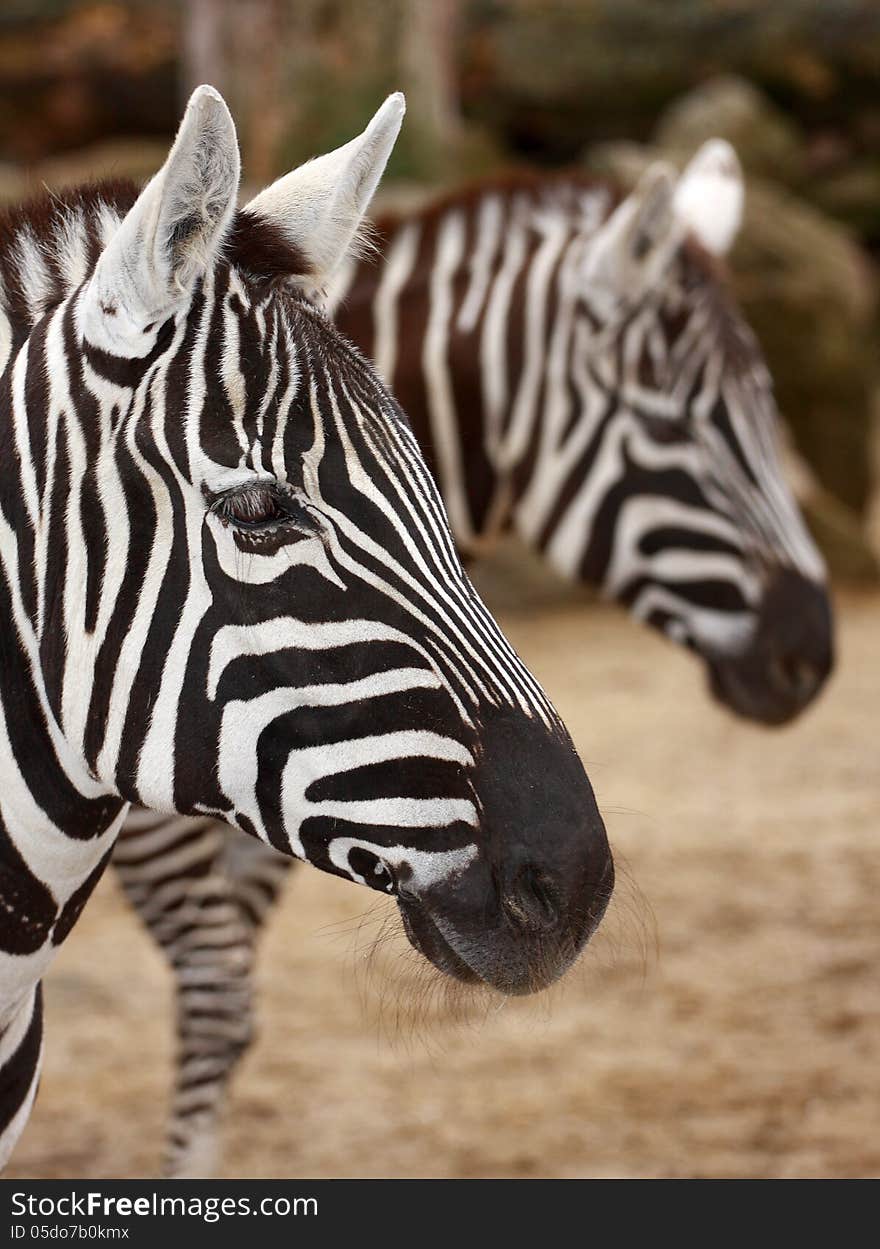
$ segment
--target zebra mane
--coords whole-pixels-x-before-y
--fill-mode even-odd
[[[114,229],[138,198],[139,186],[129,179],[109,179],[87,183],[59,192],[46,191],[16,205],[0,210],[0,311],[19,327],[30,325],[88,278]],[[416,220],[429,232],[437,228],[446,214],[456,209],[470,210],[488,195],[525,195],[534,202],[536,213],[544,210],[576,216],[588,194],[604,195],[606,217],[625,194],[613,180],[594,177],[578,169],[547,172],[519,169],[477,180],[435,198],[416,213],[387,213],[378,217],[363,238],[364,251],[379,252],[405,222]],[[225,260],[260,284],[279,284],[308,270],[307,258],[290,242],[279,224],[240,208],[233,220],[224,245]],[[720,342],[745,366],[760,363],[759,349],[729,294],[725,264],[689,235],[681,251],[688,280],[703,287],[713,308]]]
[[[471,181],[463,187],[443,192],[415,211],[388,211],[375,218],[374,227],[377,250],[384,251],[393,236],[408,223],[416,222],[429,237],[437,231],[445,217],[453,211],[473,212],[483,200],[494,195],[506,200],[522,196],[533,204],[536,218],[543,213],[558,213],[570,219],[574,228],[583,210],[585,197],[593,196],[604,199],[604,221],[626,196],[626,190],[615,180],[592,175],[579,168],[544,171],[526,168],[516,168]],[[689,231],[679,250],[678,280],[692,288],[700,287],[701,296],[710,310],[717,343],[725,352],[732,367],[754,370],[766,376],[759,347],[731,292],[729,268],[723,258],[709,251],[693,233]]]
[[[538,204],[544,202],[562,209],[574,209],[587,193],[603,194],[607,197],[609,214],[625,195],[623,189],[612,180],[598,177],[578,168],[565,168],[548,172],[526,167],[514,167],[504,171],[472,180],[461,186],[441,192],[414,212],[399,212],[392,210],[378,216],[374,225],[380,233],[392,232],[406,220],[418,220],[424,227],[429,227],[454,209],[469,210],[489,195],[495,194],[505,198],[520,194],[530,197]]]
[[[416,221],[429,231],[454,209],[468,211],[492,194],[505,198],[521,195],[533,200],[537,211],[543,208],[568,214],[577,212],[587,195],[604,196],[606,219],[627,195],[626,189],[614,179],[595,175],[575,166],[548,171],[525,167],[514,168],[472,180],[461,186],[440,192],[415,211],[388,210],[374,218],[373,229],[380,245],[408,221]],[[726,279],[728,269],[720,258],[707,250],[692,232],[686,237],[682,250],[689,260],[692,270],[710,279]]]
[[[56,193],[47,190],[0,212],[0,305],[13,322],[32,323],[46,310],[56,304],[85,279],[97,263],[106,233],[113,228],[137,197],[136,185],[123,179],[88,183]]]
[[[731,288],[730,271],[722,258],[707,250],[693,234],[689,234],[680,250],[681,280],[686,285],[700,288],[701,296],[710,312],[710,324],[714,329],[717,344],[724,352],[728,367],[740,372],[750,372],[763,384],[769,384],[770,378],[757,338],[741,311]]]
[[[85,184],[56,193],[48,191],[0,211],[0,309],[15,323],[31,324],[88,278],[113,231],[138,198],[139,186],[127,179],[109,179]],[[307,259],[287,238],[279,225],[240,209],[233,220],[223,248],[226,261],[259,283],[276,283],[307,271]]]

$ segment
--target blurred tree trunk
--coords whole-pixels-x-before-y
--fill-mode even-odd
[[[282,0],[190,0],[183,13],[183,79],[187,95],[198,83],[209,82],[225,95],[236,119],[246,180],[261,186],[278,174],[278,151],[285,126],[291,124],[290,109],[285,110],[283,98],[282,52],[295,28],[301,26],[301,12],[313,6],[299,3],[293,9]]]
[[[284,129],[294,123],[294,113],[289,103],[284,100],[282,64],[282,54],[301,21],[301,10],[311,6],[299,3],[292,8],[281,0],[231,0],[230,9],[229,38],[236,70],[233,86],[243,159],[245,178],[256,185],[263,186],[277,176],[279,149]]]
[[[183,92],[185,99],[198,85],[209,83],[222,92],[226,89],[227,71],[224,36],[226,0],[189,0],[183,8],[182,25],[182,46],[181,67]]]
[[[425,2],[408,3],[404,0],[401,16],[402,29],[400,54],[402,70],[410,114],[421,138],[435,151],[449,151],[461,137],[461,122],[457,83],[457,44],[461,6],[459,0],[433,0]]]

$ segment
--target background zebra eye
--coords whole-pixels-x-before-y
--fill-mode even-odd
[[[670,444],[685,443],[692,440],[692,432],[688,424],[683,420],[655,416],[642,413],[642,424],[653,441],[663,444]]]
[[[226,494],[215,504],[215,509],[223,521],[233,523],[238,527],[248,529],[257,529],[289,519],[292,514],[291,508],[286,506],[284,498],[269,484],[258,483]]]

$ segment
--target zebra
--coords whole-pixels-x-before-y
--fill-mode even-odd
[[[832,665],[832,625],[825,570],[784,480],[775,445],[777,420],[768,374],[755,339],[726,292],[722,264],[742,219],[744,190],[738,159],[729,144],[714,139],[700,149],[678,179],[666,165],[653,165],[627,198],[608,183],[574,175],[526,175],[480,182],[402,218],[380,218],[371,235],[381,263],[370,254],[346,259],[327,286],[324,303],[401,398],[445,498],[458,548],[467,558],[479,555],[504,528],[514,528],[564,575],[599,587],[643,620],[703,658],[713,695],[741,716],[769,724],[785,722],[815,698]],[[145,812],[126,827],[113,861],[124,890],[165,954],[177,978],[179,1061],[165,1160],[166,1173],[184,1175],[209,1170],[218,1156],[217,1125],[229,1077],[253,1035],[251,974],[255,943],[291,863],[209,820],[168,824]],[[210,1000],[187,986],[187,969],[196,961],[214,979]]]
[[[351,246],[402,123],[404,98],[391,95],[359,138],[281,178],[237,210],[240,162],[234,123],[220,95],[207,85],[193,93],[165,164],[145,188],[105,183],[17,207],[0,220],[0,402],[8,460],[0,494],[0,593],[6,622],[0,679],[0,1156],[5,1162],[31,1110],[41,1060],[41,978],[103,871],[131,802],[161,813],[222,819],[289,856],[395,898],[412,946],[442,973],[510,995],[538,991],[565,972],[599,922],[613,888],[613,860],[590,783],[556,712],[474,591],[455,550],[442,503],[402,412],[368,362],[331,326],[315,299]]]
[[[633,193],[621,201],[610,184],[568,175],[514,177],[454,194],[403,220],[384,219],[375,228],[383,267],[350,261],[338,271],[327,300],[338,326],[373,358],[380,373],[402,401],[444,496],[457,544],[464,557],[478,555],[505,529],[512,529],[566,578],[594,585],[641,620],[703,657],[712,694],[739,715],[768,724],[785,723],[812,702],[832,668],[832,624],[824,563],[804,524],[781,469],[771,380],[757,343],[726,290],[720,262],[738,234],[745,191],[736,152],[717,138],[702,146],[678,180],[663,161],[648,168]]]

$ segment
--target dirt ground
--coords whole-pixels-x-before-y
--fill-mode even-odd
[[[454,1010],[441,991],[425,996],[416,962],[400,936],[366,957],[379,923],[371,895],[309,869],[298,871],[262,951],[262,1037],[235,1081],[223,1174],[232,1177],[880,1176],[880,853],[880,662],[880,597],[839,595],[839,669],[820,704],[789,730],[767,732],[738,723],[707,701],[695,662],[612,610],[589,607],[533,585],[523,597],[492,570],[483,580],[510,637],[553,695],[589,768],[624,876],[600,935],[568,981],[539,1000]],[[8,1173],[12,1177],[134,1177],[156,1173],[171,1055],[169,980],[110,878],[105,879],[47,980],[48,1051],[39,1103]]]

